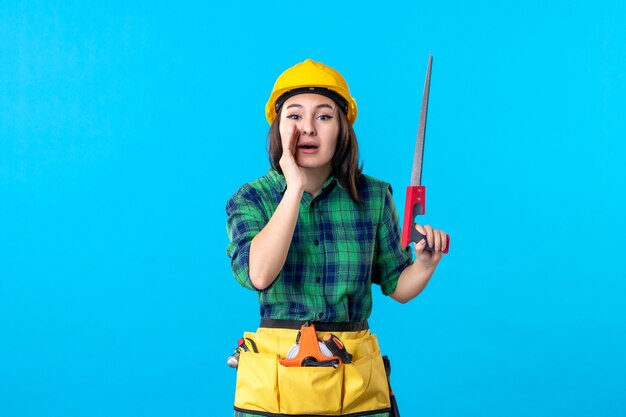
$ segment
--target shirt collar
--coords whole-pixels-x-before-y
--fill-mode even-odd
[[[287,187],[286,181],[283,175],[273,168],[270,168],[266,175],[270,181],[274,189],[279,193],[284,193]],[[323,191],[328,187],[333,184],[335,184],[339,187],[343,189],[344,188],[334,175],[331,175],[325,182],[321,187],[321,191]]]

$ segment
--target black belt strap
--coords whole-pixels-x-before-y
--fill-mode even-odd
[[[382,356],[385,369],[388,382],[390,396],[391,410],[389,417],[400,417],[400,415],[396,399],[394,394],[391,388],[390,381],[391,366],[387,355]]]
[[[367,330],[369,329],[367,321],[361,322],[311,322],[315,327],[316,331],[331,332],[358,331]],[[269,328],[282,328],[299,330],[306,321],[262,318],[261,320],[260,327]]]

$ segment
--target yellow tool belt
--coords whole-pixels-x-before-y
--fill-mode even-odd
[[[259,352],[244,352],[240,354],[236,385],[235,410],[245,413],[254,413],[265,416],[278,415],[335,416],[347,415],[357,416],[389,411],[390,403],[388,383],[384,365],[376,337],[368,329],[356,331],[332,331],[344,344],[349,353],[354,356],[351,364],[341,364],[338,368],[330,367],[284,367],[278,361],[279,357],[284,357],[295,342],[298,330],[294,329],[260,327],[256,332],[245,332],[243,337],[253,339]],[[318,329],[318,337],[322,338],[326,331]]]

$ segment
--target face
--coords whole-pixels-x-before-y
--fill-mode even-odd
[[[340,129],[337,104],[327,97],[316,94],[300,94],[287,99],[282,107],[280,123],[279,127],[281,138],[285,138],[289,133],[291,126],[295,125],[299,133],[295,157],[297,164],[303,168],[319,168],[330,171],[332,169],[331,163],[336,147]]]

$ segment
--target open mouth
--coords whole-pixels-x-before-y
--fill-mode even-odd
[[[316,142],[312,141],[306,141],[308,142],[303,142],[298,144],[298,149],[300,153],[305,154],[314,154],[318,152],[319,146]]]

